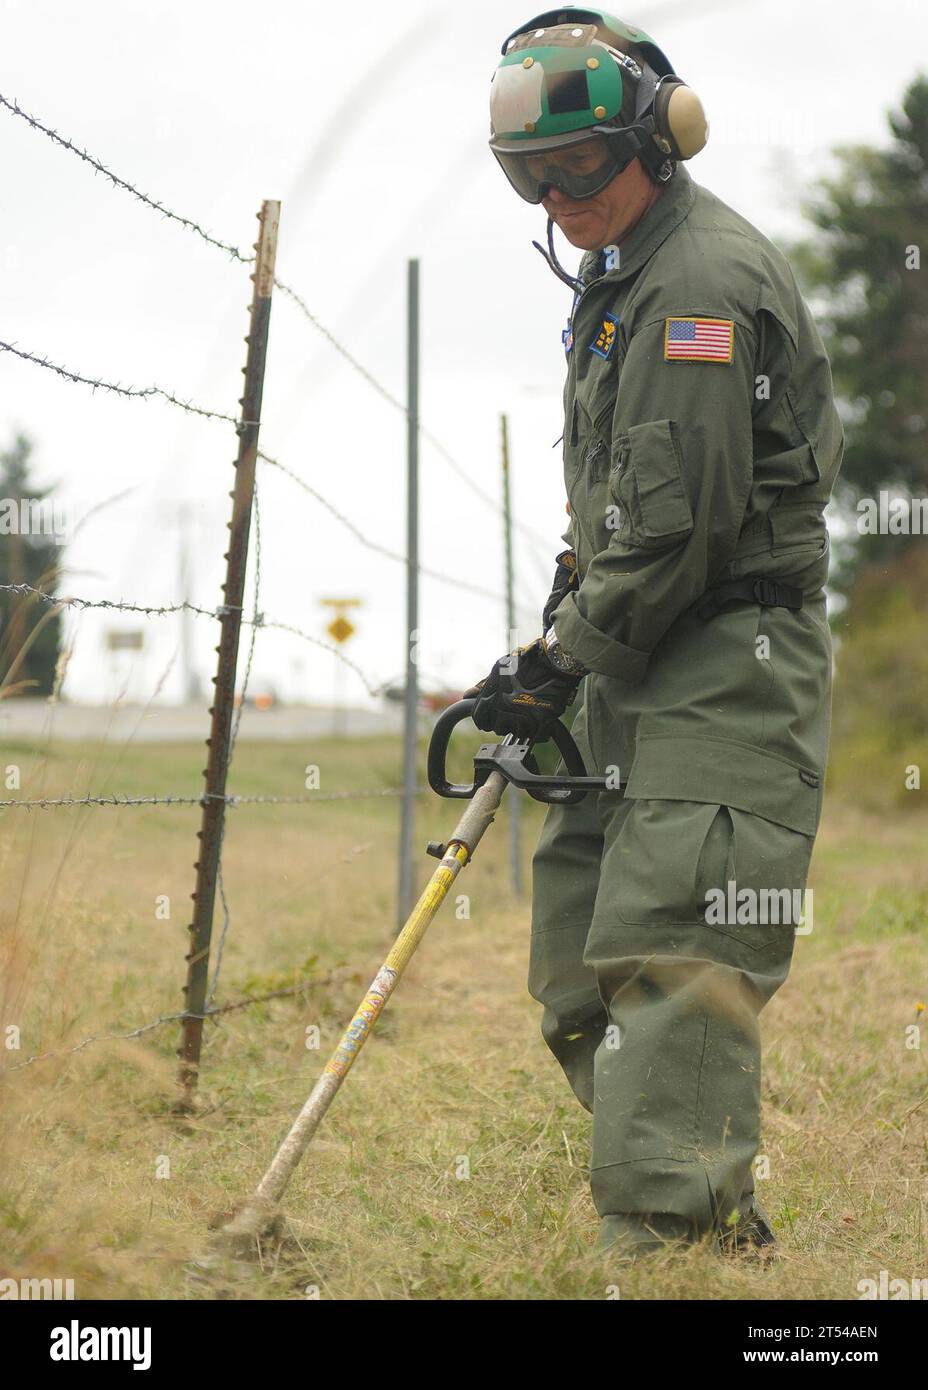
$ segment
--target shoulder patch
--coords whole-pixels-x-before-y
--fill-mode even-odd
[[[734,321],[710,318],[668,317],[665,324],[664,357],[665,361],[690,361],[731,363],[733,359],[734,335]]]
[[[620,320],[616,315],[608,313],[603,316],[601,324],[590,346],[590,350],[604,359],[609,359],[613,353],[618,336],[617,332]]]

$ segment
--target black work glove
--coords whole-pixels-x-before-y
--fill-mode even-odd
[[[477,698],[472,717],[476,726],[482,730],[502,735],[513,734],[519,738],[543,739],[549,736],[547,732],[573,702],[583,671],[565,671],[549,657],[544,638],[538,638],[533,643],[499,659],[485,679],[463,693],[465,698]]]
[[[579,586],[576,552],[569,548],[556,557],[556,567],[551,594],[546,603],[543,612],[543,632],[547,633],[552,624],[553,614],[567,594],[576,590]]]

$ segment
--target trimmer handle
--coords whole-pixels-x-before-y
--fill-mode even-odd
[[[581,754],[567,727],[558,721],[551,724],[545,737],[553,740],[568,770],[569,776],[539,774],[532,755],[533,739],[518,740],[511,734],[495,744],[483,744],[474,759],[474,778],[472,784],[449,783],[446,773],[446,755],[452,731],[456,725],[471,717],[478,700],[473,697],[453,703],[441,713],[433,729],[428,752],[428,781],[433,791],[445,798],[470,799],[493,771],[498,771],[513,785],[528,792],[535,799],[545,803],[575,804],[583,799],[589,790],[605,790],[606,778],[587,775]]]
[[[446,774],[446,757],[451,735],[455,726],[471,716],[477,703],[475,698],[458,700],[443,710],[433,728],[428,749],[427,772],[430,787],[439,795],[446,798],[470,799],[477,789],[475,781],[469,784],[459,784],[448,782]]]

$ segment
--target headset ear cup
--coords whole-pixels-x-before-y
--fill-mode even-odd
[[[659,85],[655,95],[654,114],[657,140],[664,152],[679,160],[688,160],[700,152],[706,145],[708,138],[708,121],[699,95],[677,78],[665,78]]]

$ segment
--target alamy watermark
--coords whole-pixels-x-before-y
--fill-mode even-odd
[[[48,1300],[52,1301],[75,1300],[74,1280],[70,1278],[8,1277],[0,1277],[0,1300],[21,1301],[35,1301]]]
[[[793,925],[796,935],[809,935],[813,928],[813,889],[738,888],[735,881],[728,881],[726,887],[709,889],[706,894],[705,921],[707,925],[723,926],[750,925]]]
[[[78,1319],[72,1319],[68,1326],[56,1326],[51,1332],[50,1359],[54,1361],[131,1361],[133,1370],[149,1370],[152,1360],[150,1327],[128,1326],[113,1327],[81,1325]]]
[[[912,498],[905,496],[895,496],[882,490],[877,497],[861,498],[857,504],[858,514],[856,528],[859,535],[898,535],[911,536],[928,535],[928,498]]]
[[[928,1278],[911,1277],[911,1279],[892,1277],[886,1269],[880,1271],[878,1277],[861,1278],[856,1285],[860,1301],[900,1301],[915,1300],[928,1301]]]
[[[64,544],[69,532],[69,513],[61,502],[48,498],[0,498],[0,536],[18,536],[47,539],[56,544]]]

